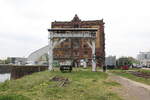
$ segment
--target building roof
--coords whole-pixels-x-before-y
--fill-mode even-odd
[[[77,21],[81,21],[78,16],[79,15],[75,14],[74,18],[71,20],[76,22]]]
[[[101,24],[99,23],[104,24],[103,19],[99,20],[88,20],[84,21],[86,20],[81,20],[76,13],[75,15],[71,21],[55,21],[51,23],[54,24],[62,24],[75,23],[79,23],[83,24],[88,23],[94,23]]]

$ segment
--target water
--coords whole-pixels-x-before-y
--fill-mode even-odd
[[[6,73],[4,74],[0,74],[0,82],[3,82],[7,80],[10,80],[10,75],[11,77],[10,73]]]

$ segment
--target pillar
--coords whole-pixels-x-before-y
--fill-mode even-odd
[[[49,59],[49,65],[48,69],[51,71],[53,68],[53,44],[52,46],[53,42],[52,38],[49,38],[49,53],[48,51]]]
[[[95,56],[96,58],[95,51],[95,44],[96,44],[95,40],[90,40],[92,41],[87,41],[88,44],[92,50],[92,71],[95,72],[96,70],[96,60]]]
[[[56,40],[53,39],[53,35],[52,31],[49,35],[49,49],[48,53],[49,57],[49,67],[48,68],[50,71],[53,70],[53,48],[55,47],[65,40],[67,39],[65,38],[64,38]]]

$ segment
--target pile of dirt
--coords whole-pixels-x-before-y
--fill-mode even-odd
[[[69,79],[61,76],[53,76],[55,77],[51,77],[53,78],[49,80],[52,81],[57,82],[56,85],[58,87],[63,87],[67,86],[70,82]]]

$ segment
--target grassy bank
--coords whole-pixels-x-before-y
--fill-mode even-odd
[[[47,71],[31,74],[33,75],[26,76],[20,79],[8,81],[5,82],[0,84],[0,100],[121,100],[116,94],[111,92],[111,88],[118,86],[118,83],[107,80],[107,74],[102,72],[92,72],[88,70],[84,71],[85,70],[79,70],[78,72],[66,73],[62,73],[59,71],[51,72]],[[64,86],[58,86],[58,83],[60,82],[53,81],[51,80],[53,76],[68,78],[69,82]]]
[[[110,72],[114,73],[114,74],[122,76],[130,79],[135,81],[140,82],[145,84],[150,85],[150,78],[147,78],[139,77],[128,72],[130,71],[126,70],[111,70]],[[135,71],[145,73],[147,74],[150,74],[150,70],[137,69],[135,70],[134,68],[133,72],[134,71],[137,72]]]

